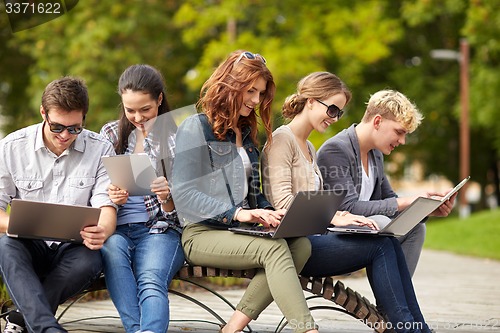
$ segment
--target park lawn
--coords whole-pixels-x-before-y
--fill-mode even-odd
[[[477,213],[473,213],[469,218],[462,220],[455,216],[441,218],[431,217],[427,222],[427,232],[424,248],[448,251],[459,254],[495,259],[500,261],[500,209],[490,211],[482,211]]]

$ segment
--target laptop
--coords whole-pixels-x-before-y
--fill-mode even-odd
[[[384,216],[377,215],[368,217],[372,218],[382,226],[385,218],[386,219],[391,221],[379,230],[373,230],[366,226],[355,226],[329,227],[328,230],[341,233],[356,234],[366,234],[386,236],[401,236],[406,234],[426,217],[440,206],[458,191],[471,177],[467,177],[458,184],[445,196],[441,198],[432,198],[418,197],[415,201],[392,220]],[[378,220],[379,217],[383,219]]]
[[[315,234],[322,234],[326,232],[327,228],[344,199],[347,192],[343,190],[327,191],[303,191],[296,194],[289,208],[283,217],[280,224],[277,228],[272,228],[266,229],[261,226],[253,227],[238,227],[228,228],[235,233],[274,238],[285,238],[300,237]]]
[[[120,155],[112,156],[103,156],[102,160],[112,184],[120,188],[128,191],[129,195],[134,196],[154,195],[150,188],[151,183],[157,178],[156,172],[147,154],[142,153],[140,154]]]
[[[81,243],[83,240],[80,235],[80,231],[87,226],[97,225],[101,212],[100,208],[85,206],[60,204],[40,202],[17,199],[13,199],[11,203],[9,222],[8,228],[6,234],[11,237],[50,240]]]

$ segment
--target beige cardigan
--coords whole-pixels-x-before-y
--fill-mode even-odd
[[[323,187],[322,177],[316,161],[316,152],[311,142],[306,141],[312,156],[314,162],[310,163],[303,154],[292,131],[288,126],[285,125],[280,127],[273,132],[271,145],[266,144],[263,150],[261,162],[261,171],[263,187],[263,192],[268,201],[272,204],[275,209],[288,209],[295,194],[300,191],[315,190],[316,184],[316,174],[320,180],[320,188]]]

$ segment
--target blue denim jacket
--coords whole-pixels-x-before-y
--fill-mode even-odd
[[[230,132],[223,141],[216,139],[206,114],[196,114],[183,121],[177,132],[175,158],[173,167],[172,188],[172,193],[178,214],[182,225],[198,222],[215,227],[226,228],[240,224],[233,219],[236,209],[243,206],[244,181],[248,181],[248,194],[246,198],[250,208],[272,208],[271,204],[266,200],[260,190],[259,157],[259,152],[250,138],[250,128],[244,128],[242,132],[243,146],[249,157],[252,167],[250,178],[246,179],[243,163],[237,151],[234,133]]]

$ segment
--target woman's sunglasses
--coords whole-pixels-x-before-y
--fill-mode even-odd
[[[67,126],[57,123],[51,123],[47,112],[46,111],[45,116],[46,120],[49,126],[50,131],[54,133],[61,133],[65,130],[68,130],[69,134],[76,135],[81,133],[83,129],[83,125],[73,125]],[[84,123],[85,119],[83,119]]]
[[[328,105],[318,99],[316,99],[316,101],[323,105],[327,107],[326,113],[330,118],[334,118],[338,117],[340,119],[344,113],[345,112],[335,105],[334,104]]]
[[[254,53],[247,51],[241,53],[234,63],[235,66],[238,62],[240,62],[243,57],[250,60],[260,59],[265,65],[266,63],[266,59],[261,55],[257,53],[254,54]]]

